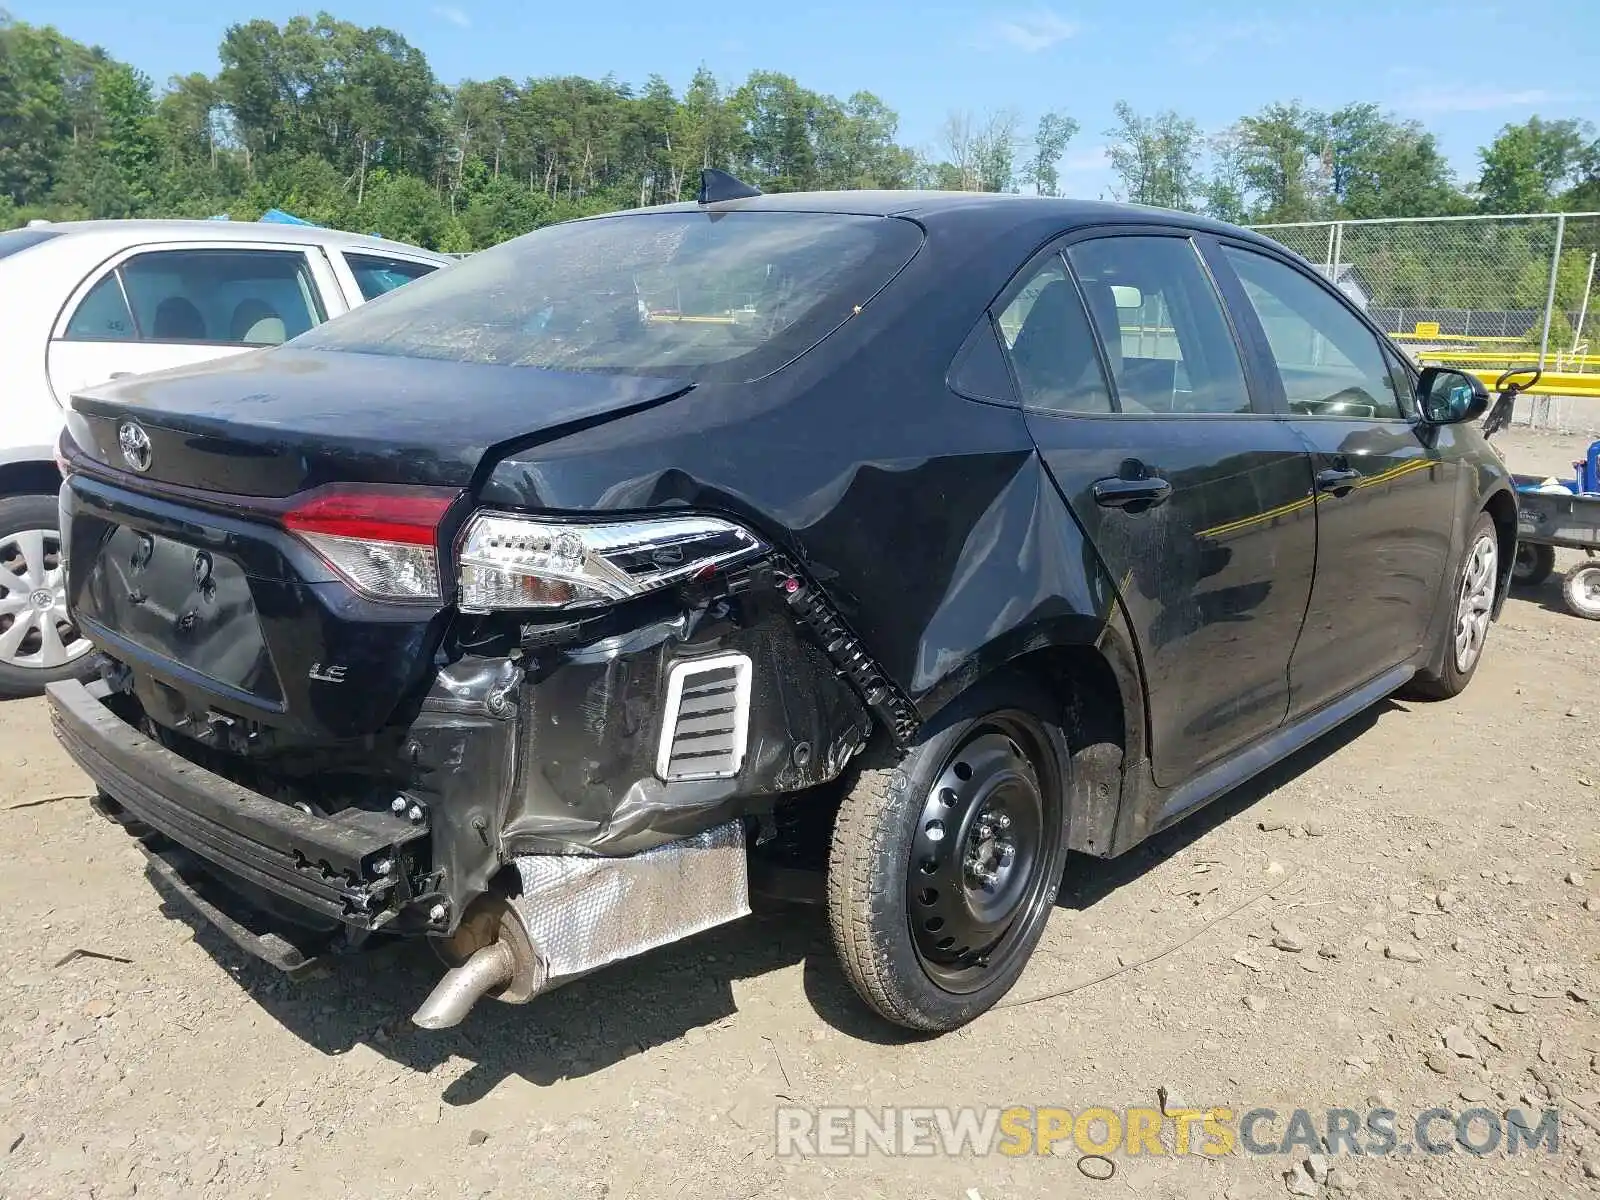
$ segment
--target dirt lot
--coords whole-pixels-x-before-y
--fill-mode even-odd
[[[1165,1087],[1170,1106],[1395,1108],[1405,1122],[1429,1107],[1542,1110],[1557,1092],[1563,1112],[1558,1152],[1337,1157],[1332,1180],[1304,1185],[1330,1197],[1592,1196],[1600,1170],[1600,898],[1600,774],[1600,627],[1564,613],[1555,581],[1510,601],[1473,686],[1458,702],[1430,706],[1388,702],[1123,861],[1076,860],[1043,949],[1006,1008],[941,1040],[906,1039],[864,1017],[838,972],[814,910],[758,916],[582,981],[522,1009],[488,1003],[455,1032],[422,1034],[405,1021],[438,972],[425,952],[398,952],[291,985],[162,901],[127,836],[89,812],[83,779],[56,748],[38,701],[0,709],[0,1195],[759,1197],[1284,1197],[1292,1157],[1117,1157],[1115,1178],[1093,1183],[1069,1156],[778,1160],[772,1111],[779,1105],[1152,1105]],[[1523,433],[1502,446],[1517,469],[1564,472],[1582,443]],[[1019,1004],[1177,944],[1166,956],[1061,998]]]

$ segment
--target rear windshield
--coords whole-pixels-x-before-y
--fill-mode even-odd
[[[897,218],[819,213],[690,211],[620,215],[547,227],[471,257],[295,339],[295,346],[577,371],[683,375],[699,380],[744,380],[762,376],[809,349],[863,306],[914,254],[923,240],[920,226]]]
[[[59,232],[33,228],[22,229],[0,232],[0,259],[6,258],[47,240],[60,236]]]

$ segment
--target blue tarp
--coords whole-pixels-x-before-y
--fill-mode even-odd
[[[276,208],[271,208],[262,214],[260,221],[266,223],[278,223],[311,226],[316,224],[299,218]]]
[[[276,208],[271,208],[262,214],[258,221],[266,223],[280,223],[316,227],[320,227],[313,223]],[[226,212],[206,218],[213,221],[230,221],[232,216]]]

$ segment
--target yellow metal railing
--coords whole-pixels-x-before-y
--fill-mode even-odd
[[[1502,363],[1508,366],[1537,365],[1540,359],[1539,351],[1476,351],[1439,349],[1419,352],[1415,355],[1419,361],[1435,363],[1488,364]],[[1546,364],[1561,368],[1573,366],[1588,368],[1600,368],[1600,355],[1584,354],[1568,355],[1550,350],[1545,356]]]
[[[1600,398],[1600,374],[1545,371],[1536,386],[1524,390],[1524,394]],[[1478,377],[1491,391],[1503,371],[1468,369],[1468,373]]]
[[[1441,333],[1437,334],[1425,334],[1410,330],[1391,332],[1389,336],[1400,341],[1453,342],[1479,344],[1493,344],[1526,345],[1528,341],[1527,337],[1511,336],[1495,336],[1461,335]]]

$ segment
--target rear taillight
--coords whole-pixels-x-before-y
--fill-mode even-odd
[[[743,526],[715,516],[665,515],[607,521],[561,520],[506,513],[480,512],[467,525],[457,554],[460,577],[459,603],[463,611],[480,613],[503,610],[546,610],[600,606],[693,578],[701,578],[754,559],[768,549],[764,541]]]
[[[340,575],[362,594],[383,601],[438,602],[442,597],[437,550],[439,525],[459,493],[452,490],[390,487],[375,485],[335,485],[309,493],[282,517],[282,525],[312,547]]]

